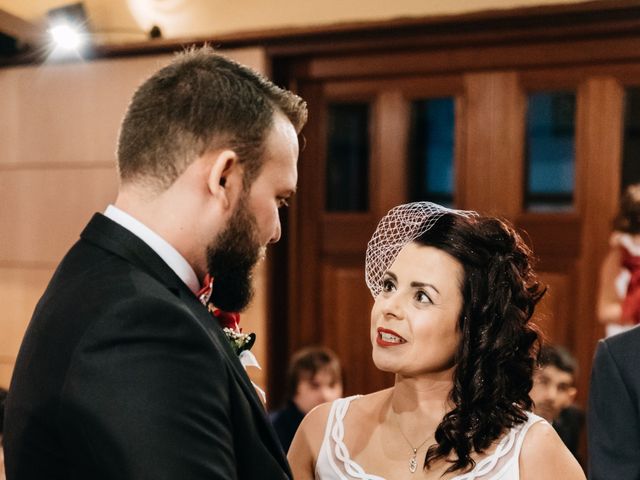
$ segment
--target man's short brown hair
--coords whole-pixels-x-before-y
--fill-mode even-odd
[[[154,74],[139,87],[133,97],[121,126],[117,152],[119,173],[122,182],[139,181],[161,191],[169,187],[195,159],[207,151],[218,148],[229,148],[234,150],[245,170],[244,179],[246,188],[260,172],[264,142],[272,124],[274,114],[279,111],[289,119],[298,134],[305,124],[307,116],[306,104],[300,97],[277,86],[249,68],[214,52],[212,48],[206,46],[187,50],[177,55],[171,63]]]
[[[341,365],[338,357],[333,351],[326,347],[320,346],[310,346],[297,351],[290,360],[287,377],[287,400],[292,400],[296,393],[300,381],[306,379],[313,379],[318,372],[325,370],[331,375],[333,382],[342,383]]]

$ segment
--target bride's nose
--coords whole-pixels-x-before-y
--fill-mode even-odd
[[[382,312],[385,318],[385,319],[390,318],[400,319],[404,318],[404,311],[401,300],[401,295],[396,291],[390,292],[383,296]]]

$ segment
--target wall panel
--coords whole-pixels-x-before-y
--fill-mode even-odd
[[[0,171],[0,191],[3,197],[0,219],[0,230],[2,237],[2,249],[0,249],[0,262],[15,264],[57,264],[68,248],[76,241],[83,226],[96,210],[103,210],[105,206],[115,200],[117,189],[117,179],[114,166],[98,168],[81,168],[47,169],[43,168],[8,170]]]

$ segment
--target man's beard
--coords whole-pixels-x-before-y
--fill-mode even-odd
[[[262,250],[257,233],[257,223],[255,218],[248,209],[246,203],[246,198],[242,198],[239,203],[226,229],[219,234],[216,239],[207,249],[207,260],[209,273],[214,279],[210,302],[218,308],[228,312],[238,312],[244,310],[250,302],[254,293],[252,282],[252,273],[255,266],[260,259]]]

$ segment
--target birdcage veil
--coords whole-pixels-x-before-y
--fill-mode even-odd
[[[473,211],[458,210],[447,208],[431,202],[414,202],[394,207],[381,219],[367,247],[365,265],[365,277],[366,283],[374,298],[380,293],[382,286],[382,277],[389,268],[402,248],[426,232],[444,215],[448,213],[469,217],[479,215]]]

